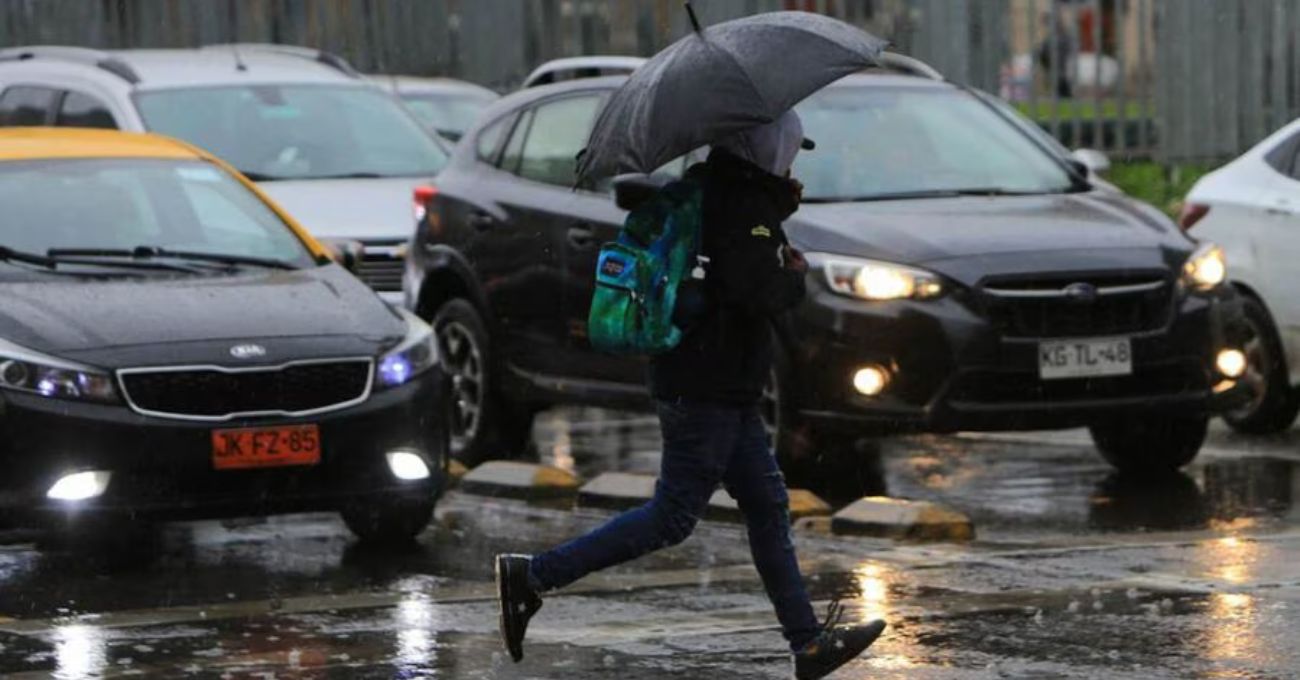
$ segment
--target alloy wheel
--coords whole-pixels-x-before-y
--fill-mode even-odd
[[[484,369],[481,350],[474,336],[468,328],[457,321],[448,321],[437,330],[444,357],[444,366],[450,377],[452,403],[451,442],[454,451],[462,451],[477,435],[481,420],[484,396]]]
[[[1275,360],[1265,340],[1265,329],[1261,328],[1255,319],[1249,318],[1245,322],[1250,331],[1250,338],[1242,347],[1247,359],[1246,373],[1237,381],[1251,388],[1252,395],[1250,401],[1231,411],[1233,418],[1244,419],[1255,413],[1263,404],[1266,397],[1271,369]]]

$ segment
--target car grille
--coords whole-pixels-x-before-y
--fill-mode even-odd
[[[1035,373],[986,370],[966,371],[954,384],[949,398],[954,402],[993,404],[1029,403],[1037,404],[1136,397],[1155,397],[1180,394],[1208,389],[1208,382],[1202,371],[1185,364],[1172,364],[1140,370],[1132,375],[1044,381]]]
[[[1165,278],[1148,275],[1144,277],[1122,276],[1102,276],[984,282],[981,288],[981,299],[986,315],[1004,336],[1036,338],[1100,336],[1141,332],[1161,327],[1167,322],[1171,305],[1171,287]]]
[[[360,279],[374,290],[380,292],[398,292],[402,290],[405,262],[401,254],[402,248],[401,244],[383,244],[365,243],[361,261],[356,266],[356,274]]]
[[[224,420],[237,416],[271,414],[298,415],[344,407],[366,398],[370,387],[372,368],[370,360],[303,362],[277,367],[221,370],[211,367],[172,369],[133,369],[120,372],[121,385],[128,403],[138,412],[169,417],[208,420]]]

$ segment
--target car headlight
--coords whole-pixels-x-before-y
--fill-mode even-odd
[[[375,383],[378,389],[396,387],[404,384],[433,367],[439,362],[438,346],[436,337],[431,326],[411,313],[402,310],[401,313],[407,324],[407,334],[397,346],[380,357],[376,367]]]
[[[887,262],[821,253],[808,253],[807,257],[810,266],[821,270],[830,289],[839,294],[864,300],[879,301],[906,299],[926,300],[936,298],[944,294],[945,288],[941,277],[925,270]]]
[[[31,393],[54,399],[65,399],[107,403],[115,403],[119,401],[110,373],[92,367],[46,355],[0,339],[0,389]]]
[[[1182,281],[1185,285],[1194,290],[1206,291],[1214,288],[1225,282],[1227,275],[1227,266],[1225,254],[1221,247],[1211,243],[1202,243],[1193,253],[1184,265]]]

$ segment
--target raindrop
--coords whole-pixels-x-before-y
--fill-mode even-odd
[[[1076,614],[1080,611],[1081,607],[1081,603],[1077,601],[1071,601],[1067,607],[1067,611],[1072,614]]]

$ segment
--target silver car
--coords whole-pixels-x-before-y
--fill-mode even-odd
[[[23,47],[0,50],[0,126],[73,126],[156,132],[177,137],[222,157],[256,182],[315,235],[324,239],[360,242],[364,249],[356,268],[358,275],[389,302],[401,302],[404,244],[410,239],[412,190],[439,172],[447,161],[447,150],[394,97],[353,70],[343,59],[315,50],[272,45],[222,45],[197,49],[103,51],[64,47]]]

